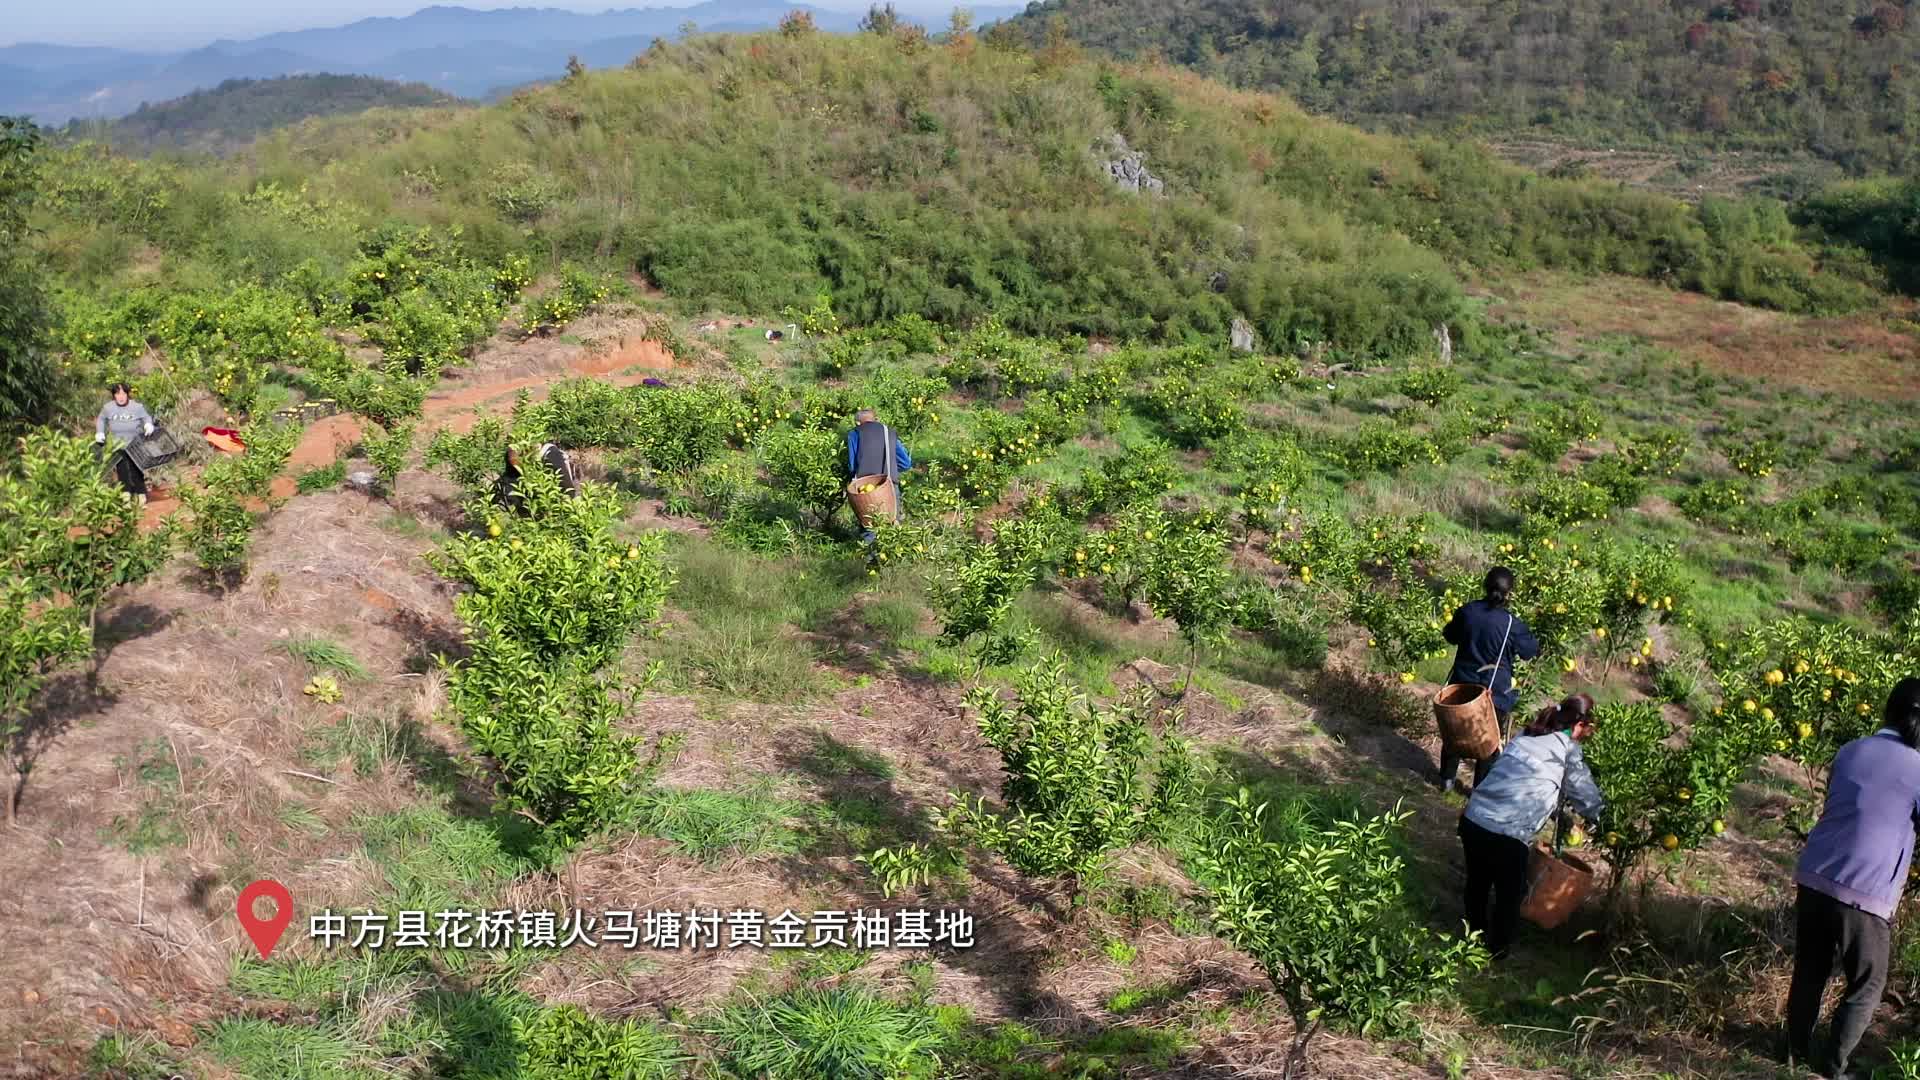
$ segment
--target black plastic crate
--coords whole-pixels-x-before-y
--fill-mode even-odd
[[[153,434],[134,441],[125,449],[128,456],[142,471],[150,471],[175,459],[185,450],[182,444],[162,426],[156,425]]]

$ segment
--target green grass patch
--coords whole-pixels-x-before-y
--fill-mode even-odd
[[[847,607],[863,574],[856,556],[770,558],[729,548],[695,537],[678,536],[671,547],[678,576],[669,602],[687,615],[650,648],[651,657],[664,661],[670,678],[687,687],[712,691],[727,697],[768,702],[801,702],[828,690],[832,681],[819,667],[819,651],[802,635],[828,628],[836,614]]]
[[[307,731],[299,752],[302,763],[315,768],[333,768],[346,760],[359,776],[373,776],[385,768],[409,767],[428,789],[444,794],[451,793],[459,778],[459,768],[443,747],[431,739],[413,718],[351,713],[333,722]]]
[[[346,462],[337,460],[330,465],[311,468],[303,471],[296,476],[296,487],[299,494],[307,494],[336,488],[342,484],[346,475]]]
[[[343,645],[322,635],[302,635],[284,643],[283,648],[288,654],[306,663],[318,671],[330,671],[351,679],[366,679],[370,671]]]
[[[511,817],[481,820],[460,819],[439,808],[422,806],[353,820],[368,854],[381,869],[393,893],[392,901],[397,907],[437,910],[485,901],[516,876],[541,867],[524,853],[533,850],[530,822]]]
[[[259,1080],[369,1080],[387,1075],[377,1067],[381,1056],[377,1049],[355,1038],[342,1024],[331,1022],[303,1023],[255,1018],[235,1018],[217,1021],[199,1047],[238,1076]]]
[[[896,802],[877,795],[855,792],[829,794],[814,811],[818,832],[813,847],[831,846],[828,841],[837,840],[853,853],[865,853],[880,847],[889,847],[922,838],[926,830],[916,818],[901,813]]]
[[[150,739],[139,744],[131,758],[116,758],[116,767],[131,772],[139,793],[139,803],[133,811],[114,815],[101,830],[101,837],[137,855],[153,854],[187,844],[188,834],[180,816],[181,774],[172,746],[164,739]]]
[[[324,820],[318,812],[309,807],[299,803],[285,802],[276,810],[276,816],[280,822],[288,828],[314,836],[325,835],[329,830]]]
[[[1204,936],[1211,932],[1206,911],[1197,901],[1181,895],[1167,885],[1120,883],[1101,888],[1094,894],[1093,903],[1098,909],[1125,920],[1131,929],[1138,930],[1151,921],[1164,924],[1183,936],[1195,937]],[[1129,964],[1137,952],[1130,943],[1116,938],[1108,943],[1108,956],[1123,965]]]
[[[234,963],[228,985],[239,994],[283,1001],[319,1012],[350,1009],[367,996],[391,997],[411,994],[427,970],[420,953],[364,949],[305,956],[285,954],[265,962],[242,956]]]
[[[93,1047],[88,1057],[88,1075],[103,1080],[167,1080],[186,1075],[184,1068],[175,1058],[173,1050],[156,1036],[148,1033],[117,1033],[102,1037]]]
[[[799,852],[803,839],[795,825],[804,810],[798,802],[774,794],[764,785],[737,791],[660,787],[647,795],[639,827],[651,834],[673,842],[691,857],[709,862],[731,857],[746,858],[766,854],[784,855]]]
[[[942,1037],[926,1011],[891,1001],[863,986],[804,987],[768,1000],[744,1003],[727,1008],[711,1027],[711,1033],[724,1048],[725,1061],[737,1074],[779,1080],[885,1080],[904,1075],[926,1075],[934,1068]]]
[[[817,695],[825,687],[825,679],[816,666],[816,653],[789,628],[771,619],[721,613],[674,629],[655,655],[667,662],[669,671],[686,685],[712,691],[727,697],[764,702],[804,701]]]
[[[1145,985],[1124,988],[1109,995],[1104,1004],[1108,1011],[1119,1016],[1156,1006],[1177,998],[1185,992],[1184,984],[1174,981],[1164,981]]]
[[[872,960],[874,955],[871,951],[851,948],[830,948],[796,955],[794,976],[803,982],[816,982],[839,978],[866,967]]]
[[[403,538],[417,540],[427,540],[443,535],[444,530],[412,514],[394,511],[380,518],[377,524],[381,529],[393,535]]]

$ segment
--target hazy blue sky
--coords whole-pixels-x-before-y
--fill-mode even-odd
[[[281,30],[332,26],[371,16],[401,16],[430,5],[436,0],[65,0],[0,0],[0,47],[25,41],[67,44],[98,44],[164,50],[203,44],[218,38],[243,38]],[[622,8],[690,6],[691,0],[602,0],[593,4],[567,0],[470,0],[457,6],[485,9],[517,6],[548,7],[591,12]],[[945,11],[952,5],[945,0],[895,3],[903,11]],[[816,7],[861,11],[866,0],[810,0]],[[439,0],[453,7],[459,0]]]

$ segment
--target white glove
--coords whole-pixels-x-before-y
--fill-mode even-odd
[[[155,427],[151,423],[144,425],[144,435],[150,437],[155,433]]]
[[[97,443],[102,444],[106,441],[106,437],[104,433],[98,433],[97,431],[95,441]]]

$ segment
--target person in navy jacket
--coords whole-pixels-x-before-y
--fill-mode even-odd
[[[1512,681],[1514,660],[1530,660],[1538,656],[1541,648],[1530,628],[1507,608],[1517,580],[1512,570],[1498,565],[1487,572],[1484,581],[1485,598],[1461,606],[1443,630],[1444,640],[1459,647],[1448,683],[1470,683],[1490,688],[1497,720],[1504,736],[1508,718],[1517,698]],[[1462,757],[1443,748],[1438,778],[1444,790],[1453,790]],[[1483,781],[1500,753],[1496,750],[1492,756],[1475,764],[1475,785]]]
[[[1844,992],[1833,1014],[1825,1074],[1837,1080],[1866,1077],[1869,1073],[1853,1071],[1852,1058],[1884,993],[1890,962],[1890,924],[1908,880],[1920,805],[1920,678],[1908,677],[1896,684],[1885,706],[1882,727],[1872,735],[1849,742],[1834,757],[1821,818],[1809,835],[1793,879],[1797,887],[1795,961],[1787,1004],[1787,1051],[1790,1062],[1807,1065],[1824,995],[1836,962],[1844,979]]]
[[[895,520],[899,521],[900,511],[899,475],[913,468],[912,458],[906,446],[889,426],[879,421],[874,410],[867,408],[856,413],[856,426],[846,434],[848,480],[866,476],[885,476],[895,487]],[[863,530],[863,541],[871,543],[875,537],[871,530]]]

